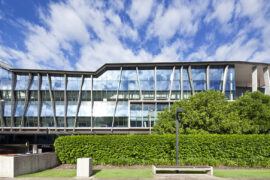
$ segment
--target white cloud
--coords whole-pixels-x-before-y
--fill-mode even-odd
[[[214,10],[213,13],[208,13],[208,14],[205,18],[205,20],[207,23],[213,20],[213,19],[217,19],[221,24],[227,24],[231,19],[233,15],[234,9],[234,0],[214,0],[212,4]]]
[[[145,23],[145,22],[149,17],[151,13],[152,7],[154,3],[153,0],[133,0],[131,6],[130,10],[128,11],[129,15],[132,20],[133,24],[137,27]]]

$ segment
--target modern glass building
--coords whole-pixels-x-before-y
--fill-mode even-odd
[[[176,101],[187,98],[191,95],[201,91],[210,90],[218,90],[222,92],[226,95],[227,99],[231,101],[236,99],[246,91],[255,91],[259,90],[270,95],[269,80],[269,70],[270,64],[245,62],[234,62],[226,61],[224,62],[184,62],[162,63],[137,63],[115,64],[106,64],[95,72],[79,71],[40,70],[32,69],[15,69],[2,62],[0,64],[0,134],[73,134],[123,134],[148,133],[150,129],[154,124],[158,113],[171,106]]]

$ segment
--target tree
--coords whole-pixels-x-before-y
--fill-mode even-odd
[[[241,133],[240,120],[236,111],[232,111],[230,103],[226,99],[224,94],[219,91],[204,91],[197,93],[193,96],[190,96],[190,99],[185,99],[174,103],[170,110],[168,109],[158,115],[158,118],[154,127],[155,132],[159,134],[175,133],[175,112],[177,108],[183,108],[187,111],[183,115],[182,120],[179,127],[180,127],[179,132],[186,134],[202,134],[207,133],[230,134]]]
[[[238,114],[241,120],[241,131],[246,134],[268,133],[270,132],[270,97],[269,95],[265,95],[262,93],[258,91],[254,92],[247,92],[242,96],[238,98],[239,99],[232,103],[232,109],[234,109]]]

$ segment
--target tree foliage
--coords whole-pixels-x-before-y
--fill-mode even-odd
[[[264,133],[269,132],[270,126],[269,127],[270,119],[270,96],[265,95],[260,92],[256,92],[252,93],[248,92],[237,100],[233,102],[226,101],[225,95],[219,91],[204,91],[195,94],[188,99],[181,100],[174,103],[170,110],[168,109],[158,115],[158,119],[154,128],[155,132],[159,134],[175,133],[175,111],[179,108],[184,108],[185,112],[182,116],[179,127],[180,133],[189,134],[205,134],[209,133],[226,134],[239,134]]]

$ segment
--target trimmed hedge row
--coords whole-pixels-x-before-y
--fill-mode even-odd
[[[55,149],[60,161],[64,164],[72,164],[76,163],[76,159],[82,157],[93,157],[93,164],[99,164],[103,165],[107,164],[118,165],[149,165],[153,164],[166,165],[171,165],[175,164],[175,136],[171,135],[106,135],[102,136],[96,135],[73,135],[71,136],[63,136],[56,139],[55,144]],[[209,165],[216,166],[220,165],[231,166],[254,167],[270,167],[270,135],[180,135],[179,140],[179,152],[180,164],[185,165]]]

